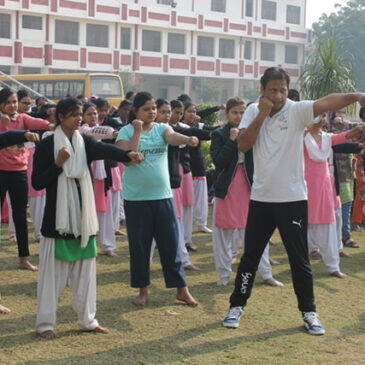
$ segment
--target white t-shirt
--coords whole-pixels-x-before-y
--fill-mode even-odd
[[[307,190],[304,175],[303,137],[305,128],[309,125],[313,123],[313,101],[294,102],[287,98],[286,103],[282,109],[271,117],[269,116],[265,119],[253,148],[254,168],[253,187],[252,185],[251,199],[256,201],[267,202],[287,202],[305,200],[307,199]],[[247,108],[240,124],[239,128],[247,128],[253,121],[259,113],[258,104],[254,103]]]

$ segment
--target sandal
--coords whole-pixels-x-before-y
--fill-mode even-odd
[[[358,243],[354,241],[350,238],[346,240],[343,240],[343,245],[347,247],[354,248],[358,248],[360,247]]]

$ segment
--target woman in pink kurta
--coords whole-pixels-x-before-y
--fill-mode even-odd
[[[244,154],[238,151],[236,140],[238,133],[238,127],[245,109],[245,104],[242,98],[236,97],[228,100],[226,106],[226,116],[228,120],[225,126],[214,131],[212,135],[212,139],[210,152],[216,168],[217,177],[215,183],[215,193],[213,215],[213,247],[216,270],[219,277],[218,285],[227,285],[230,275],[232,271],[231,264],[235,251],[239,248],[243,247],[251,191],[246,171]],[[266,284],[274,286],[283,286],[283,284],[272,277],[272,272],[269,260],[269,245],[267,245],[259,264],[258,271]]]
[[[322,253],[323,260],[329,271],[330,275],[340,278],[344,278],[347,276],[341,272],[339,266],[339,254],[337,237],[335,211],[336,207],[335,204],[332,178],[330,173],[328,161],[332,152],[332,146],[348,142],[350,138],[354,138],[361,130],[357,127],[348,132],[344,132],[336,135],[331,133],[327,133],[322,130],[322,126],[326,123],[326,118],[321,118],[309,127],[304,139],[305,175],[308,191],[308,242],[309,250],[319,247]]]
[[[15,226],[18,248],[18,252],[20,259],[20,268],[36,271],[37,267],[31,264],[29,260],[28,231],[26,217],[28,197],[27,175],[28,159],[28,152],[23,143],[9,147],[0,151],[1,202],[4,201],[7,191],[10,197],[12,208],[12,213]],[[40,130],[38,129],[48,130],[50,123],[45,120],[31,117],[26,114],[17,114],[18,105],[18,101],[16,92],[9,88],[3,88],[0,92],[0,109],[1,113],[9,117],[10,121],[7,125],[0,123],[0,132],[10,130]]]

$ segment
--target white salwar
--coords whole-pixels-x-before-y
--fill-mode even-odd
[[[308,246],[311,251],[313,247],[318,247],[320,250],[322,255],[322,259],[325,265],[327,266],[329,273],[332,273],[340,270],[339,264],[340,262],[339,256],[338,239],[336,223],[331,224],[308,224]]]
[[[193,211],[193,217],[198,228],[198,230],[207,226],[208,210],[208,199],[207,182],[205,176],[204,179],[200,178],[197,179],[193,178],[193,182],[195,199],[195,203]],[[189,242],[191,241],[186,241]]]
[[[112,204],[111,193],[109,189],[107,193],[109,195],[107,201],[109,202],[109,206],[107,208],[106,212],[97,212],[99,227],[98,239],[100,244],[102,247],[103,251],[113,251],[116,249],[115,224],[113,213],[113,208]]]
[[[40,241],[41,235],[41,228],[42,224],[45,205],[46,199],[46,195],[43,195],[39,196],[29,197],[29,206],[32,223],[34,230],[35,238]]]
[[[184,237],[185,243],[192,243],[192,239],[193,213],[193,206],[184,206],[183,209],[183,215],[182,219],[183,223],[183,227]]]
[[[72,302],[72,306],[77,314],[78,322],[82,329],[87,330],[93,330],[99,326],[98,322],[95,318],[96,310],[96,258],[73,261],[60,261],[55,258],[55,238],[42,237],[40,245],[40,254],[39,271],[37,291],[38,309],[36,324],[36,329],[38,333],[54,330],[56,325],[56,314],[59,297],[62,291],[69,285],[72,289],[73,295]]]
[[[224,280],[229,278],[232,272],[232,259],[239,248],[244,248],[245,229],[237,229],[219,228],[213,225],[213,250],[216,269],[219,278]],[[258,274],[265,280],[272,278],[272,268],[269,259],[269,244],[267,244],[258,266]]]

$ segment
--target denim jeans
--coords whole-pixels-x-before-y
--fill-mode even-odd
[[[346,203],[342,204],[342,238],[345,242],[346,241],[350,238],[351,238],[351,213],[353,202],[354,201],[351,201]]]

